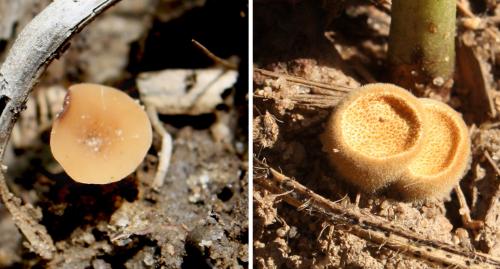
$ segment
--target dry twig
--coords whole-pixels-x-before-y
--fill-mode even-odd
[[[25,236],[29,243],[29,247],[36,253],[45,259],[51,259],[55,250],[52,238],[48,234],[46,228],[38,223],[41,218],[41,212],[37,211],[31,204],[22,205],[21,200],[10,192],[6,184],[3,172],[0,172],[0,193],[3,201],[7,209],[11,214],[17,226]]]
[[[335,96],[344,93],[348,93],[353,89],[342,85],[328,84],[317,82],[312,81],[298,77],[294,76],[281,74],[274,72],[262,69],[254,68],[254,74],[274,79],[283,78],[290,82],[314,88],[312,92],[314,93],[318,93]]]
[[[30,22],[19,35],[9,52],[0,69],[0,154],[3,158],[13,127],[19,115],[24,108],[28,97],[32,89],[51,61],[59,56],[68,48],[70,39],[96,17],[119,0],[86,0],[84,1],[54,1]],[[30,248],[45,259],[51,259],[55,250],[51,237],[32,214],[28,214],[28,209],[33,207],[29,205],[21,206],[20,200],[9,191],[2,171],[0,178],[0,192],[4,203],[14,218],[16,224],[30,243]]]
[[[490,164],[497,174],[497,176],[500,176],[500,169],[491,157],[489,153],[486,151],[484,151],[484,155]]]
[[[193,39],[192,40],[193,44],[199,49],[213,61],[218,64],[219,64],[228,69],[233,70],[238,70],[238,65],[227,60],[223,59],[219,57],[213,53],[207,48],[197,41]]]
[[[484,218],[484,222],[485,224],[483,228],[490,228],[497,229],[498,225],[498,213],[500,206],[500,185],[496,185],[496,190],[494,194],[491,198],[490,201],[491,201]]]
[[[475,220],[472,219],[470,214],[470,210],[468,205],[464,194],[460,186],[461,185],[458,185],[454,187],[455,192],[457,196],[460,207],[459,211],[460,217],[461,215],[463,225],[467,228],[474,229],[472,230],[477,230],[483,227],[484,226],[484,222],[483,221]]]
[[[258,84],[264,84],[265,79],[282,79],[288,83],[290,87],[294,87],[306,90],[304,93],[301,89],[300,93],[287,95],[286,97],[296,104],[308,108],[329,108],[333,107],[349,92],[353,89],[342,85],[320,83],[294,76],[281,74],[266,70],[255,68],[254,71],[254,82]],[[254,97],[266,99],[267,98],[275,99],[280,97],[272,96],[267,96],[266,93],[260,95],[260,91],[254,91]]]
[[[457,0],[457,8],[464,16],[477,20],[481,20],[481,18],[476,16],[462,0]],[[491,37],[495,40],[498,41],[499,39],[498,35],[493,31],[489,28],[486,28],[485,31]]]
[[[282,174],[263,163],[256,160],[255,165],[260,166],[259,173],[254,176],[256,185],[273,193],[281,193],[290,192],[281,198],[293,207],[298,208],[307,202],[309,207],[307,211],[320,217],[333,224],[337,228],[353,234],[365,240],[403,254],[411,255],[425,259],[431,262],[438,263],[455,268],[500,268],[500,259],[480,252],[473,251],[428,238],[391,223],[387,220],[377,216],[350,208],[346,208],[321,196],[294,180]]]

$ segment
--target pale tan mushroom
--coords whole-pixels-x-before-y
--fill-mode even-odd
[[[396,188],[401,191],[404,197],[411,200],[428,198],[433,197],[439,198],[450,193],[451,189],[455,186],[464,175],[470,163],[471,157],[471,144],[468,129],[460,114],[447,105],[439,101],[428,99],[420,99],[426,111],[427,120],[432,127],[428,131],[428,135],[422,150],[410,164],[401,179],[395,183]]]
[[[375,83],[366,85],[350,93],[337,107],[329,119],[325,130],[322,136],[323,150],[327,152],[331,164],[342,177],[366,192],[373,192],[398,179],[403,171],[421,149],[423,144],[427,126],[424,120],[423,108],[418,99],[403,88],[390,84]]]
[[[63,110],[53,124],[51,135],[50,144],[53,155],[70,177],[79,183],[98,184],[105,184],[121,180],[133,172],[143,160],[152,142],[152,131],[151,124],[143,108],[133,99],[123,92],[111,87],[94,84],[78,84],[70,87],[65,100]]]

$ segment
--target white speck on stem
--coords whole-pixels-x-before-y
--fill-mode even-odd
[[[444,79],[441,77],[437,77],[433,79],[433,83],[435,86],[439,86],[439,87],[443,85],[444,85]]]

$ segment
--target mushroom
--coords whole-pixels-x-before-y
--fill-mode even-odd
[[[133,172],[143,160],[152,142],[152,131],[151,124],[144,110],[136,101],[120,90],[106,86],[94,84],[78,84],[70,87],[66,96],[62,112],[58,115],[53,124],[50,140],[50,144],[53,155],[69,176],[77,182],[91,184],[105,184],[118,181],[122,179]]]
[[[354,185],[367,192],[373,192],[398,179],[408,163],[415,157],[422,147],[427,126],[424,117],[423,108],[418,99],[406,90],[391,84],[376,83],[363,86],[353,91],[345,98],[339,104],[328,120],[325,130],[321,138],[323,145],[323,149],[327,154],[332,165],[341,176]]]
[[[471,161],[471,143],[467,127],[460,114],[444,103],[435,100],[422,98],[420,100],[424,107],[427,119],[432,127],[427,132],[426,141],[422,149],[408,166],[401,179],[395,183],[396,189],[400,190],[405,199],[415,200],[433,197],[439,198],[449,194],[451,190],[459,181],[464,175]]]

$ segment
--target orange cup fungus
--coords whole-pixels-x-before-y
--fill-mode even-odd
[[[410,163],[420,150],[423,144],[426,131],[423,108],[417,98],[403,88],[390,84],[375,83],[366,85],[352,92],[341,101],[328,121],[325,131],[322,136],[322,142],[332,164],[343,177],[366,192],[374,192],[399,178],[406,165]]]
[[[442,196],[450,192],[451,188],[464,176],[470,161],[470,139],[467,127],[460,115],[446,104],[430,99],[418,99],[403,88],[390,84],[376,84],[366,85],[350,93],[337,107],[332,114],[321,137],[324,149],[327,153],[331,163],[338,173],[348,181],[366,192],[374,192],[392,183],[404,198],[411,199],[421,199]]]
[[[143,160],[152,142],[152,129],[148,116],[140,105],[125,93],[115,88],[94,84],[78,84],[70,87],[65,99],[64,107],[53,124],[50,141],[51,150],[54,157],[60,164],[69,176],[77,182],[91,184],[105,184],[119,181],[134,171]]]
[[[414,200],[432,197],[440,197],[448,194],[464,175],[470,164],[471,156],[471,144],[467,127],[460,114],[444,103],[435,100],[421,98],[421,102],[424,106],[426,112],[427,120],[433,128],[428,129],[428,134],[426,140],[422,149],[412,162],[408,165],[407,169],[400,180],[396,183],[396,187],[402,192],[405,198]]]

